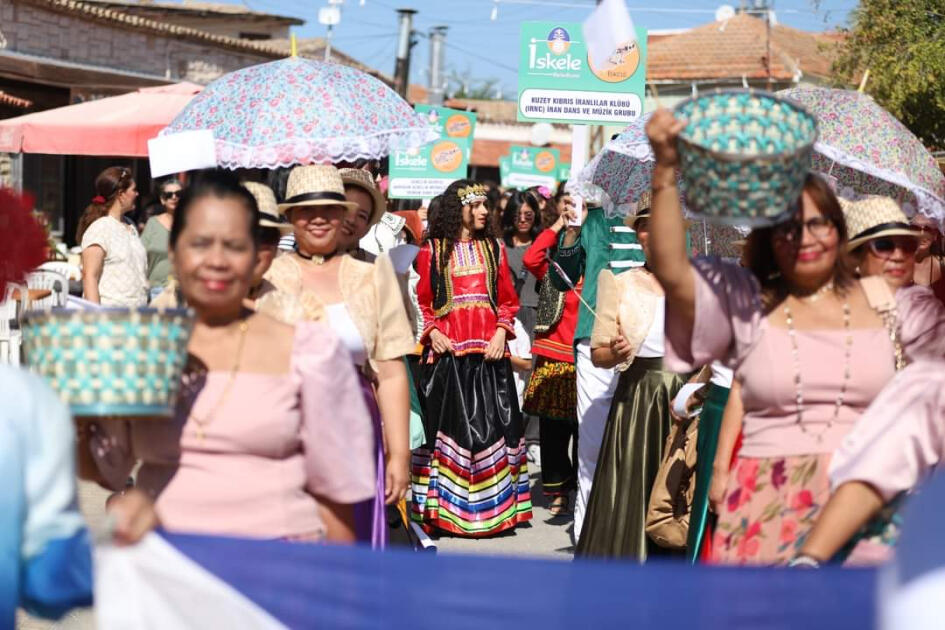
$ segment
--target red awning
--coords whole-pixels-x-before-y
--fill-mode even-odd
[[[0,152],[143,157],[148,155],[147,140],[156,137],[203,87],[196,84],[184,82],[170,85],[142,88],[134,92],[30,114],[0,121]]]

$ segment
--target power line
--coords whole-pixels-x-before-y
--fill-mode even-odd
[[[485,0],[489,5],[496,6],[504,4],[509,5],[519,5],[582,9],[592,9],[597,5],[590,3],[580,3],[557,0]],[[716,14],[716,9],[681,8],[667,7],[627,7],[631,13],[646,12],[684,14]],[[807,10],[799,9],[784,9],[776,12],[784,14],[817,14],[822,11],[812,9]]]
[[[374,68],[386,74],[388,72],[377,67],[374,64],[377,57],[383,53],[386,53],[392,50],[394,45],[396,42],[396,35],[392,35],[384,40],[381,46],[368,55],[366,55],[360,59],[364,65]]]
[[[518,68],[507,65],[489,58],[485,57],[478,53],[460,47],[447,41],[445,44],[448,48],[451,48],[463,53],[479,59],[500,68],[517,73],[518,72]]]
[[[387,33],[363,35],[348,35],[334,36],[332,40],[343,40],[347,41],[371,39],[375,39],[379,37],[394,37],[399,33],[395,32],[387,32]]]

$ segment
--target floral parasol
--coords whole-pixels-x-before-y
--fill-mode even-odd
[[[438,135],[423,116],[417,114],[406,101],[381,81],[351,67],[295,57],[244,68],[225,75],[212,82],[161,132],[162,136],[181,132],[208,129],[213,132],[218,165],[228,168],[278,168],[297,164],[350,162],[360,159],[380,159],[394,150],[416,147],[436,139]]]
[[[565,189],[584,198],[598,201],[608,217],[625,216],[634,210],[636,202],[645,191],[649,190],[655,158],[644,128],[651,114],[647,114],[632,122],[617,137],[610,140],[604,147],[580,172],[573,174]]]
[[[941,222],[945,222],[945,178],[932,155],[904,125],[867,95],[856,91],[822,88],[792,88],[777,93],[802,105],[817,118],[820,135],[814,146],[813,168],[827,175],[835,184],[839,195],[850,198],[868,195],[884,195],[897,199],[909,215],[918,211]]]

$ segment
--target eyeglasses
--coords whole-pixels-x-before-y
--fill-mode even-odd
[[[164,200],[168,200],[174,198],[179,198],[181,194],[181,190],[172,191],[166,192],[161,193],[161,198]]]
[[[877,257],[885,259],[891,257],[897,249],[907,256],[914,255],[918,248],[918,241],[916,238],[907,236],[890,236],[872,239],[868,242],[868,246],[871,253]]]
[[[827,217],[820,216],[813,217],[805,221],[790,220],[774,227],[773,231],[775,238],[781,239],[790,242],[800,241],[805,228],[814,238],[822,238],[827,236],[834,227],[833,221]]]
[[[937,235],[938,231],[935,227],[928,225],[922,225],[912,224],[912,228],[917,230],[925,234]]]

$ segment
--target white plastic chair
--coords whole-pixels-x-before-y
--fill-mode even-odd
[[[47,261],[38,267],[38,270],[46,270],[55,272],[65,276],[69,280],[81,280],[81,269],[77,266],[65,261]]]
[[[4,298],[0,303],[0,364],[20,365],[20,350],[22,342],[22,334],[20,330],[13,328],[13,323],[17,320],[18,314],[17,310],[18,302],[13,296],[13,292],[18,289],[20,298],[19,303],[21,313],[26,309],[27,301],[27,288],[10,283],[6,288]]]
[[[27,285],[30,289],[47,289],[52,291],[51,296],[33,301],[29,305],[30,310],[42,310],[57,307],[64,307],[69,293],[69,283],[66,275],[47,269],[39,269],[28,274],[26,279]]]

